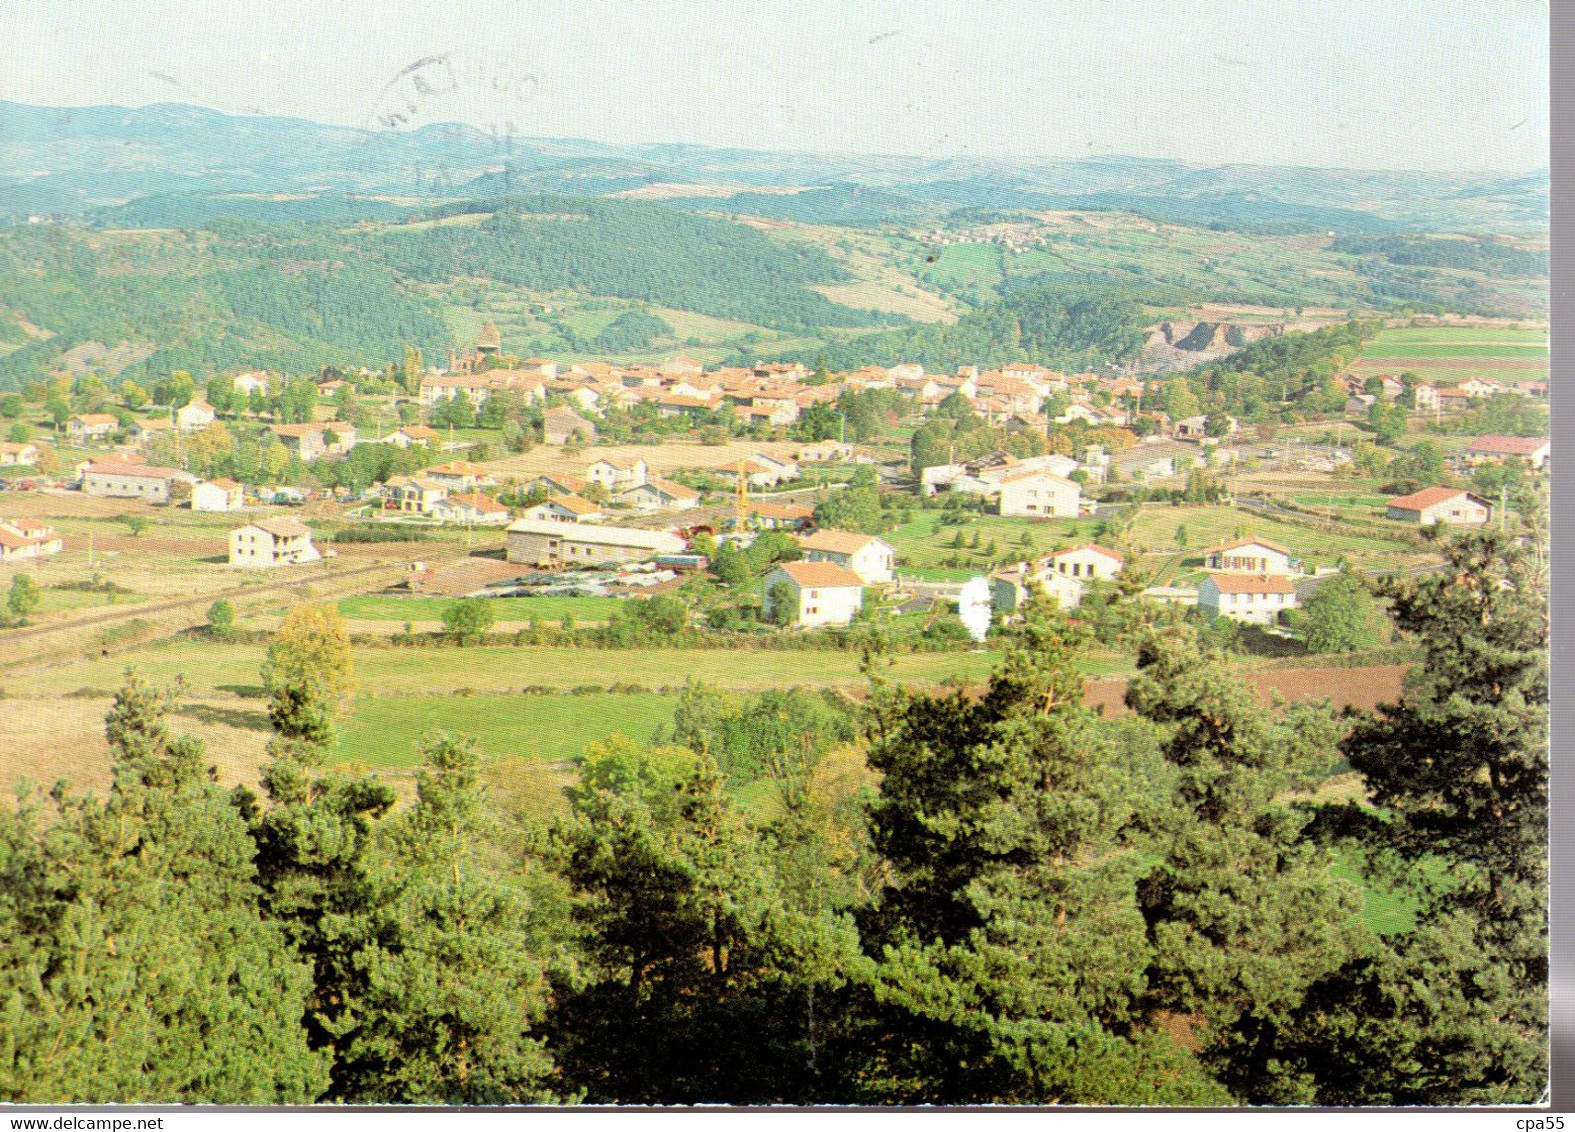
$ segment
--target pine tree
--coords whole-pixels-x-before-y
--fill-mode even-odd
[[[580,785],[572,793],[575,818],[555,836],[562,869],[575,893],[575,918],[582,928],[583,969],[557,975],[548,1044],[570,1086],[583,1090],[587,1101],[607,1103],[783,1103],[814,1096],[813,1018],[804,1014],[807,985],[831,966],[838,938],[786,907],[755,838],[727,805],[714,761],[673,748],[642,752],[625,743],[591,750]]]
[[[310,976],[278,928],[260,915],[253,845],[243,821],[214,782],[199,741],[173,735],[165,721],[175,695],[129,676],[106,720],[115,778],[105,802],[71,795],[62,783],[52,792],[55,814],[47,824],[35,799],[0,819],[0,1023],[0,1097],[10,1101],[67,1102],[310,1103],[327,1082],[327,1063],[308,1048],[300,1023]]]
[[[1266,1040],[1262,1060],[1297,1082],[1301,1099],[1322,1105],[1419,1105],[1520,1104],[1535,1102],[1548,1080],[1548,936],[1547,932],[1548,616],[1546,577],[1538,547],[1486,531],[1447,544],[1442,573],[1382,587],[1399,629],[1422,645],[1423,661],[1408,678],[1401,703],[1384,705],[1355,726],[1341,746],[1382,813],[1354,807],[1341,825],[1372,882],[1411,895],[1418,907],[1414,928],[1375,942],[1311,988],[1292,1018]]]
[[[1190,1017],[1203,1026],[1206,1060],[1237,1090],[1250,1090],[1265,1071],[1247,1050],[1286,1019],[1312,982],[1336,969],[1360,943],[1358,891],[1330,875],[1330,855],[1308,831],[1310,815],[1276,799],[1306,778],[1308,761],[1323,758],[1331,737],[1312,715],[1294,714],[1277,723],[1254,701],[1252,691],[1233,676],[1221,655],[1206,648],[1193,632],[1151,633],[1139,647],[1139,673],[1128,683],[1127,704],[1165,729],[1165,758],[1178,770],[1173,798],[1145,823],[1161,861],[1139,885],[1139,900],[1155,950],[1144,995],[1146,1011]],[[1300,1096],[1275,1097],[1281,1103],[1296,1103]]]
[[[1073,663],[1085,636],[1040,595],[1028,607],[1022,632],[979,702],[958,693],[938,699],[876,685],[869,762],[885,776],[869,817],[872,841],[891,877],[861,921],[862,946],[870,961],[843,1011],[842,1052],[865,1100],[892,1103],[1207,1103],[1222,1096],[1185,1052],[1135,1014],[1150,950],[1135,900],[1136,859],[1121,843],[1136,792],[1123,776],[1082,703],[1082,681]]]
[[[386,839],[380,880],[397,917],[386,936],[371,943],[357,960],[366,977],[351,1004],[358,1023],[340,1058],[339,1086],[346,1098],[361,1103],[454,1104],[512,1104],[552,1101],[552,1066],[532,1028],[541,1018],[545,994],[544,974],[531,959],[524,902],[517,883],[488,864],[481,843],[487,832],[485,797],[478,775],[479,757],[473,743],[440,733],[428,736],[420,746],[425,769],[418,774],[418,804]]]

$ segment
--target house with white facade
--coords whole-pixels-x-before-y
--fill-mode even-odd
[[[1296,608],[1299,604],[1295,584],[1285,575],[1210,574],[1198,587],[1197,605],[1211,620],[1220,617],[1241,623],[1264,625],[1274,624],[1285,610]]]
[[[524,511],[521,518],[565,522],[599,522],[606,516],[596,504],[576,495],[568,494],[553,497]]]
[[[461,523],[479,525],[505,525],[511,520],[511,513],[507,507],[479,493],[458,493],[446,495],[432,502],[428,508],[428,514],[444,522]]]
[[[183,432],[196,432],[204,429],[216,421],[216,413],[212,406],[199,397],[174,411],[174,424]]]
[[[91,440],[107,438],[120,429],[119,419],[114,414],[100,413],[76,414],[66,421],[66,433],[73,442],[81,444]]]
[[[1085,589],[1085,581],[1051,568],[1047,559],[1037,563],[1024,562],[993,573],[990,578],[992,607],[996,612],[1009,616],[1014,615],[1026,605],[1035,591],[1042,591],[1055,599],[1062,610],[1075,609],[1081,602]]]
[[[855,573],[864,585],[886,584],[894,580],[895,551],[889,544],[874,536],[838,530],[820,530],[799,539],[806,561],[831,563]]]
[[[426,516],[431,514],[433,506],[448,494],[448,486],[424,475],[394,476],[387,481],[383,491],[384,498],[390,502],[393,509],[405,514]]]
[[[1301,573],[1299,566],[1295,564],[1288,549],[1266,540],[1250,538],[1242,538],[1204,549],[1205,569],[1220,573],[1292,576]]]
[[[637,457],[632,458],[602,457],[590,464],[586,474],[590,481],[601,485],[610,493],[615,495],[641,486],[649,480],[649,466],[643,458]]]
[[[792,624],[804,628],[849,624],[862,606],[864,582],[856,573],[831,562],[793,561],[778,564],[764,579],[764,612],[769,619],[774,616],[779,602],[785,601],[792,612]]]
[[[32,519],[0,520],[0,563],[42,557],[63,551],[63,537],[51,527]]]
[[[1390,500],[1386,512],[1387,518],[1424,526],[1440,524],[1467,526],[1481,526],[1491,519],[1492,504],[1487,500],[1469,491],[1444,487],[1430,487],[1415,493]]]
[[[1009,473],[998,481],[998,499],[999,513],[1003,516],[1036,517],[1078,517],[1081,504],[1081,487],[1075,482],[1044,470],[1030,469],[1025,471]]]
[[[269,568],[309,563],[320,560],[321,555],[312,543],[312,531],[298,519],[286,516],[260,519],[230,532],[229,566],[245,568]]]
[[[1052,553],[1042,560],[1042,564],[1046,569],[1080,580],[1111,580],[1119,575],[1124,566],[1124,558],[1120,553],[1095,545],[1088,544]]]
[[[227,512],[240,509],[244,502],[243,485],[233,480],[222,477],[214,480],[198,482],[192,486],[190,505],[193,511],[212,512]]]
[[[641,510],[685,510],[699,506],[700,493],[683,485],[661,478],[651,478],[644,484],[621,493],[617,497],[617,502],[629,504]]]

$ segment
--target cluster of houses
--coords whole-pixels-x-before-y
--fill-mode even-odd
[[[1505,384],[1487,377],[1473,376],[1465,379],[1452,386],[1440,386],[1425,382],[1416,384],[1414,388],[1414,404],[1419,413],[1440,413],[1469,408],[1472,402],[1504,395],[1546,398],[1549,392],[1546,381],[1524,381]],[[1371,378],[1348,373],[1340,379],[1348,397],[1346,408],[1348,412],[1365,413],[1377,400],[1395,401],[1404,394],[1404,385],[1397,377],[1387,374],[1375,375],[1378,381],[1377,393],[1366,391]]]

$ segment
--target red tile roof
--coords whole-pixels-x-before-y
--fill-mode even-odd
[[[833,563],[793,561],[780,564],[780,568],[801,588],[818,588],[863,587],[864,583],[856,573]]]
[[[1390,500],[1388,505],[1393,508],[1418,511],[1471,493],[1464,490],[1437,486],[1427,488],[1415,493]]]
[[[1210,574],[1208,578],[1216,587],[1220,593],[1295,593],[1294,583],[1286,576],[1274,575],[1262,576],[1256,575]]]

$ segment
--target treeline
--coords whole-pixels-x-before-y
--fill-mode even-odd
[[[1041,287],[1014,291],[998,302],[966,312],[954,325],[935,324],[859,336],[795,358],[811,365],[821,361],[833,370],[854,370],[866,365],[890,366],[904,362],[918,362],[932,372],[951,372],[963,365],[998,366],[1015,361],[1029,361],[1071,372],[1135,358],[1144,346],[1143,315],[1137,304],[1114,294]]]
[[[0,1098],[11,1102],[816,1104],[1433,1105],[1534,1103],[1547,1081],[1547,599],[1544,573],[1531,549],[1485,532],[1447,546],[1445,571],[1383,587],[1397,624],[1423,655],[1402,702],[1350,720],[1317,703],[1273,713],[1193,634],[1132,621],[1140,647],[1125,719],[1107,720],[1083,706],[1079,663],[1088,630],[1037,600],[981,694],[917,694],[887,683],[878,646],[869,652],[870,696],[861,710],[795,692],[736,698],[691,684],[670,730],[644,745],[620,737],[588,748],[558,817],[544,813],[541,776],[494,782],[467,739],[427,735],[413,803],[374,776],[330,768],[335,706],[354,682],[343,622],[330,607],[297,607],[270,646],[262,675],[273,732],[259,793],[217,787],[200,744],[169,725],[178,699],[129,677],[106,720],[115,780],[104,800],[60,786],[0,815]],[[1358,774],[1362,801],[1342,802],[1315,790],[1334,769]],[[1365,900],[1402,910],[1378,924],[1362,915]]]
[[[850,275],[818,248],[777,246],[760,233],[741,225],[640,202],[542,195],[443,206],[435,215],[488,211],[490,217],[476,225],[442,225],[414,230],[389,229],[373,243],[379,253],[408,277],[433,282],[481,274],[511,285],[543,290],[566,289],[640,300],[781,329],[896,325],[906,321],[897,316],[839,306],[808,288],[812,284],[845,281]]]
[[[1478,271],[1493,275],[1544,277],[1550,273],[1548,253],[1529,251],[1498,240],[1463,238],[1431,238],[1420,236],[1369,237],[1346,235],[1335,238],[1330,247],[1331,251],[1350,255],[1379,256],[1390,264]]]

